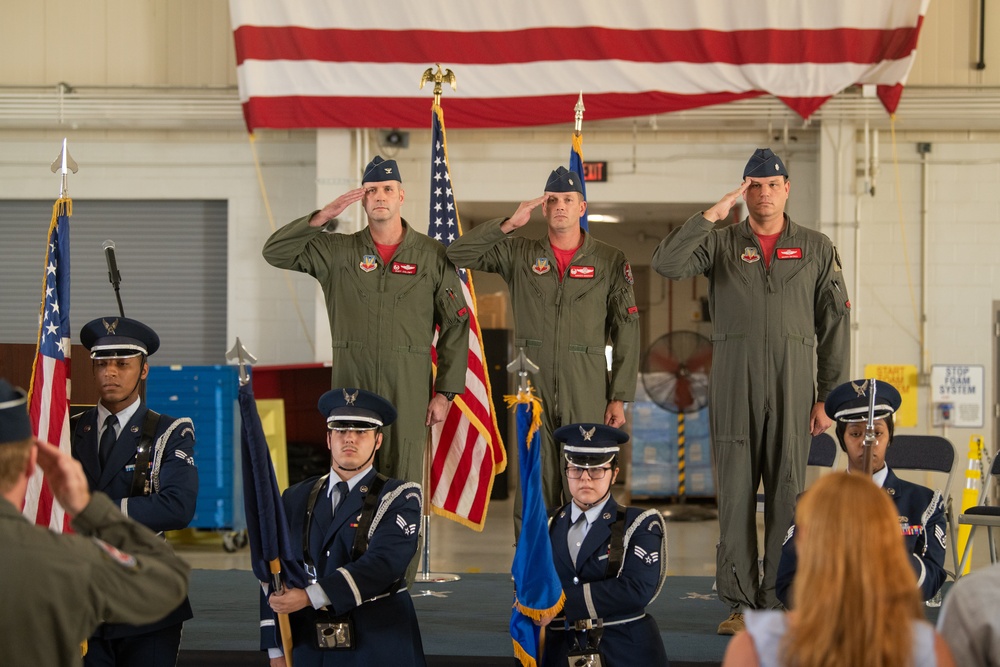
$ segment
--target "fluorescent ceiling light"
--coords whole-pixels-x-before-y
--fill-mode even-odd
[[[621,216],[608,214],[600,214],[594,213],[592,214],[588,214],[588,221],[602,223],[620,223],[622,220]]]

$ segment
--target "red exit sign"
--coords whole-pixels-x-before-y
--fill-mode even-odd
[[[601,161],[599,162],[585,162],[583,166],[584,172],[584,178],[585,182],[590,182],[594,181],[599,182],[607,182],[607,161]]]

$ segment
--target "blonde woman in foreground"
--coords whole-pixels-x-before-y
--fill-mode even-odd
[[[735,635],[727,649],[722,667],[749,666],[813,667],[850,665],[854,667],[954,667],[954,661],[945,643],[924,618],[914,573],[898,527],[899,517],[889,496],[868,479],[846,473],[833,473],[822,477],[801,497],[796,510],[799,561],[792,591],[795,610],[786,614],[779,611],[753,611],[746,615],[746,631]]]

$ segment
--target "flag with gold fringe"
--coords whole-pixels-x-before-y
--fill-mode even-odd
[[[515,396],[505,396],[508,407],[516,407],[516,414],[520,483],[522,498],[522,525],[512,565],[515,591],[510,627],[515,654],[523,667],[537,667],[541,657],[540,628],[533,622],[547,615],[553,615],[562,609],[565,599],[554,563],[548,531],[548,518],[541,487],[541,401],[535,395],[529,383],[527,391],[521,391]]]
[[[572,142],[569,166],[569,170],[577,174],[582,190],[583,199],[586,201],[586,181],[584,171],[584,164],[582,146],[582,132],[578,131],[574,131]],[[588,215],[586,210],[580,218],[580,226],[585,231],[589,231]]]
[[[470,271],[460,269],[459,274],[464,300],[468,307],[470,326],[466,389],[455,397],[443,422],[432,427],[432,459],[430,467],[430,502],[433,512],[458,522],[477,531],[483,531],[495,475],[506,469],[506,454],[493,409],[490,385],[472,275]],[[463,233],[452,186],[448,161],[443,109],[435,103],[432,108],[432,140],[429,236],[447,246]],[[436,348],[431,353],[436,365]]]
[[[54,204],[48,232],[36,354],[33,366],[29,395],[28,409],[33,432],[39,439],[58,447],[67,454],[72,450],[69,427],[71,350],[70,311],[70,255],[69,220],[72,215],[72,200],[62,196]],[[48,486],[43,483],[43,472],[37,467],[29,479],[22,513],[31,521],[57,532],[69,532],[69,518],[53,496]]]

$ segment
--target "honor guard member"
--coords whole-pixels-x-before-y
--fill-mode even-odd
[[[934,596],[945,582],[946,520],[942,493],[898,478],[884,460],[886,449],[892,445],[894,430],[894,415],[901,403],[900,393],[889,383],[877,380],[874,428],[876,442],[872,449],[872,480],[890,496],[899,514],[899,524],[923,600],[927,600]],[[848,454],[848,473],[864,474],[865,438],[870,402],[871,381],[862,379],[842,384],[831,393],[825,404],[827,416],[836,421],[836,434],[842,450]],[[782,550],[777,579],[777,596],[787,608],[793,604],[792,584],[797,568],[797,556],[795,546],[795,524],[789,529]]]
[[[564,443],[565,471],[573,501],[557,511],[549,526],[554,563],[566,598],[562,616],[544,618],[538,623],[547,627],[543,666],[585,665],[595,667],[666,666],[668,661],[657,624],[644,610],[659,594],[666,576],[667,560],[665,525],[661,514],[655,509],[645,510],[619,505],[609,491],[617,477],[619,445],[629,439],[625,432],[602,424],[583,423],[564,426],[554,431],[555,440]]]
[[[730,616],[718,626],[718,634],[731,635],[743,628],[743,610],[779,607],[774,588],[782,541],[792,520],[796,497],[803,491],[810,440],[831,425],[822,405],[834,387],[847,379],[850,339],[849,305],[838,253],[826,235],[796,224],[784,212],[790,189],[786,165],[769,149],[757,149],[746,164],[741,184],[705,212],[696,214],[661,241],[652,258],[652,268],[667,278],[679,280],[701,275],[708,277],[713,349],[709,404],[711,435],[717,475],[720,539],[717,549],[716,581],[719,598],[730,607]],[[765,496],[763,578],[759,576],[757,528],[757,489],[762,482]],[[741,198],[747,203],[748,217],[738,224],[726,224],[729,213]]]
[[[157,532],[185,529],[193,518],[198,492],[198,476],[193,457],[195,442],[193,423],[189,418],[177,419],[151,411],[140,396],[140,384],[148,375],[147,357],[155,353],[159,346],[159,337],[151,328],[136,320],[123,317],[105,317],[91,320],[81,330],[80,341],[91,353],[93,375],[100,398],[97,406],[83,413],[71,424],[73,456],[81,462],[91,490],[106,493],[125,515]],[[114,624],[103,625],[91,639],[85,661],[87,667],[133,666],[138,667],[171,667],[176,664],[184,621],[192,617],[190,602],[185,599],[180,606],[156,622],[141,626]]]
[[[24,392],[0,378],[0,566],[3,572],[6,603],[0,606],[0,624],[4,636],[1,662],[9,667],[70,666],[81,665],[81,645],[103,620],[139,623],[154,621],[176,607],[186,596],[188,567],[163,540],[127,517],[102,493],[91,494],[80,463],[56,447],[33,438]],[[24,504],[29,478],[39,470],[60,505],[72,519],[73,534],[57,534],[27,521],[19,509]]]
[[[603,415],[605,424],[616,427],[625,425],[624,403],[634,399],[639,360],[639,316],[633,292],[633,274],[625,255],[618,249],[595,239],[580,227],[579,220],[587,206],[578,176],[561,166],[550,174],[541,197],[522,203],[511,217],[491,220],[473,228],[448,246],[448,257],[459,267],[498,273],[508,284],[515,323],[515,348],[522,348],[541,370],[533,377],[543,408],[542,488],[545,505],[551,512],[571,498],[562,474],[560,454],[551,434],[559,426]],[[548,234],[539,240],[510,235],[528,222],[532,211],[539,205],[547,222]],[[520,531],[520,492],[515,495],[515,531]],[[607,344],[612,345],[610,375],[606,354]]]
[[[469,325],[468,313],[456,269],[446,257],[444,246],[412,228],[400,214],[405,195],[397,162],[375,156],[364,171],[362,187],[348,191],[324,207],[277,230],[263,246],[263,256],[272,266],[308,273],[321,284],[326,300],[332,336],[332,387],[362,386],[385,397],[400,411],[396,425],[385,430],[385,442],[377,457],[378,469],[389,477],[421,482],[427,427],[443,420],[455,395],[464,393],[468,359]],[[334,233],[340,224],[338,216],[360,200],[369,220],[367,227],[353,234]],[[431,347],[436,328],[440,327],[437,342],[437,372],[432,371]]]
[[[395,422],[397,411],[388,401],[375,393],[355,388],[338,388],[325,393],[319,400],[319,411],[327,418],[331,469],[325,476],[309,479],[287,489],[282,495],[295,554],[299,553],[310,583],[306,589],[287,588],[282,594],[270,594],[262,608],[262,649],[268,649],[272,667],[286,665],[272,612],[290,614],[294,646],[293,662],[296,667],[393,665],[405,667],[426,665],[414,606],[407,590],[405,571],[417,548],[417,536],[421,515],[421,490],[419,484],[386,477],[375,470],[372,460],[383,442],[383,428]]]

